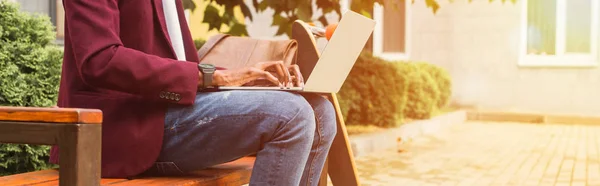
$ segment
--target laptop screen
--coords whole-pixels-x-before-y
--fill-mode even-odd
[[[327,44],[305,85],[304,91],[311,92],[322,92],[337,93],[343,84],[374,29],[375,21],[352,11],[349,11],[344,14],[333,35]]]

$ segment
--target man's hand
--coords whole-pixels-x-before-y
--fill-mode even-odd
[[[304,87],[304,79],[301,73],[300,69],[298,65],[292,65],[288,66],[289,71],[294,72],[292,73],[296,74],[291,77],[294,81],[295,79],[294,83],[296,83],[296,86],[300,87]]]
[[[234,70],[217,70],[214,75],[214,84],[217,86],[242,86],[251,82],[262,79],[266,80],[274,85],[282,87],[287,87],[298,86],[303,87],[304,83],[303,78],[297,65],[286,66],[280,61],[273,62],[261,62],[253,66]],[[294,75],[289,74],[291,70]]]

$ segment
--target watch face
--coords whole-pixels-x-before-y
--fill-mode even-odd
[[[206,69],[212,69],[216,67],[212,64],[199,64],[199,67]]]
[[[199,64],[198,66],[200,71],[203,73],[213,73],[216,69],[215,65],[209,64]]]

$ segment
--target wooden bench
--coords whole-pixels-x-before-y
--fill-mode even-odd
[[[143,177],[132,179],[100,179],[101,134],[102,113],[100,110],[86,109],[46,108],[0,107],[0,142],[5,143],[56,145],[60,146],[60,165],[58,170],[46,170],[0,177],[0,185],[76,185],[80,186],[99,185],[209,185],[246,185],[249,181],[254,161],[254,157],[246,157],[242,159],[203,170],[196,171],[180,177]],[[334,93],[327,97],[333,102],[337,110],[338,132],[332,145],[325,169],[321,179],[320,185],[327,185],[327,172],[334,185],[354,186],[359,184],[347,135],[337,100]]]

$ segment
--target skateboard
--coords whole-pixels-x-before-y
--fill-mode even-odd
[[[335,93],[323,94],[324,96],[328,98],[335,108],[337,124],[337,132],[331,147],[321,178],[319,185],[327,185],[327,173],[331,179],[331,181],[334,185],[349,186],[356,186],[360,185],[353,155],[341,110]],[[298,44],[298,50],[297,61],[301,63],[300,67],[301,73],[307,77],[311,73],[314,66],[317,62],[320,56],[317,46],[317,38],[325,37],[324,30],[310,25],[307,23],[297,19],[292,25],[292,39],[296,40]]]

